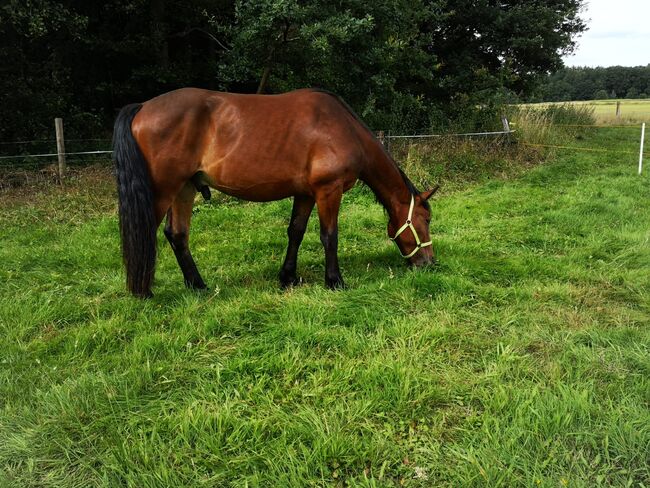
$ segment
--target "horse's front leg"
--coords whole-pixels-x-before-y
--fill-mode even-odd
[[[325,252],[325,285],[331,289],[343,288],[345,286],[339,268],[337,251],[338,245],[338,215],[342,196],[342,192],[341,188],[334,188],[327,191],[318,192],[316,199],[320,223],[320,236]]]
[[[288,238],[288,246],[285,259],[279,274],[280,283],[283,288],[298,284],[299,280],[296,275],[298,250],[303,239],[309,218],[315,204],[315,200],[311,197],[295,195],[290,223],[287,230]]]

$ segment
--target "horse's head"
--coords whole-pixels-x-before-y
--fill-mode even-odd
[[[409,260],[412,265],[417,266],[428,264],[434,261],[434,255],[429,228],[431,214],[428,200],[440,187],[437,185],[430,190],[417,194],[412,194],[409,205],[403,205],[395,215],[391,216],[388,225],[388,236],[395,241],[403,257]]]

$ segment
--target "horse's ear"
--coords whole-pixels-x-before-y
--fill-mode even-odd
[[[431,198],[437,191],[440,187],[439,185],[435,185],[433,188],[427,191],[421,193],[420,195],[423,200],[427,200]]]

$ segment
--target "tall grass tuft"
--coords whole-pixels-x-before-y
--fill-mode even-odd
[[[390,152],[416,186],[424,188],[436,182],[444,181],[446,187],[461,187],[466,183],[500,175],[513,174],[522,163],[531,161],[531,150],[510,143],[504,137],[476,138],[441,137],[426,139],[403,139],[391,141]]]
[[[461,187],[466,182],[476,181],[496,176],[502,177],[519,174],[521,170],[549,159],[554,156],[547,146],[564,145],[584,136],[595,123],[594,111],[592,107],[581,105],[564,104],[538,108],[513,106],[508,109],[508,118],[515,133],[508,136],[466,137],[444,136],[431,138],[395,139],[390,141],[390,152],[417,186],[425,187],[436,181],[444,181],[446,186]]]
[[[549,145],[565,143],[584,133],[590,125],[594,125],[596,121],[593,107],[584,105],[566,104],[548,105],[543,108],[534,108],[527,106],[514,106],[510,108],[510,117],[513,127],[517,133],[517,139],[523,142]]]

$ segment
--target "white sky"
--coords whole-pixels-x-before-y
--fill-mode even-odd
[[[650,65],[650,0],[587,0],[586,8],[583,12],[582,17],[586,22],[589,30],[578,39],[578,45],[574,55],[564,58],[566,66],[612,66],[616,65],[629,66]]]

